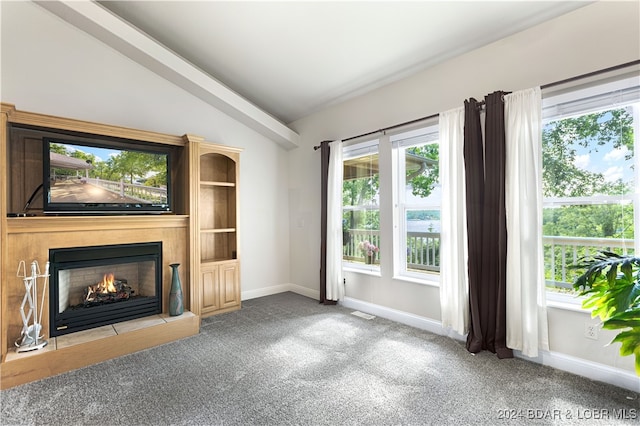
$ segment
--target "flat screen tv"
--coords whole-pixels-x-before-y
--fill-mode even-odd
[[[170,151],[164,146],[129,142],[91,142],[44,137],[43,142],[43,185],[44,213],[53,214],[146,214],[171,212]]]

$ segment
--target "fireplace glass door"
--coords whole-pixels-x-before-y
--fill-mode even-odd
[[[161,243],[150,243],[58,249],[50,249],[51,274],[51,295],[50,299],[51,337],[160,313],[162,304],[161,291]]]

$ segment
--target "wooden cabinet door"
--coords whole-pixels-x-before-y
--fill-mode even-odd
[[[237,262],[231,262],[227,263],[224,263],[219,266],[220,292],[221,308],[224,308],[236,306],[240,304],[239,266]]]
[[[201,303],[201,313],[204,314],[220,309],[220,302],[219,298],[220,290],[219,269],[217,265],[212,265],[202,264],[200,268],[200,285],[201,293],[200,297]]]

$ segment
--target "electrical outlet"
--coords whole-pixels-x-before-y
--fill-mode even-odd
[[[584,336],[589,339],[596,340],[598,340],[598,325],[589,323],[585,323]]]

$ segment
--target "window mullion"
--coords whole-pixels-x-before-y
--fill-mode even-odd
[[[639,229],[640,221],[640,185],[637,184],[640,182],[640,155],[638,155],[640,146],[640,102],[633,104],[632,107],[633,124],[634,142],[634,186],[633,190],[634,228],[634,253],[636,256],[640,256],[640,232],[635,231]]]

